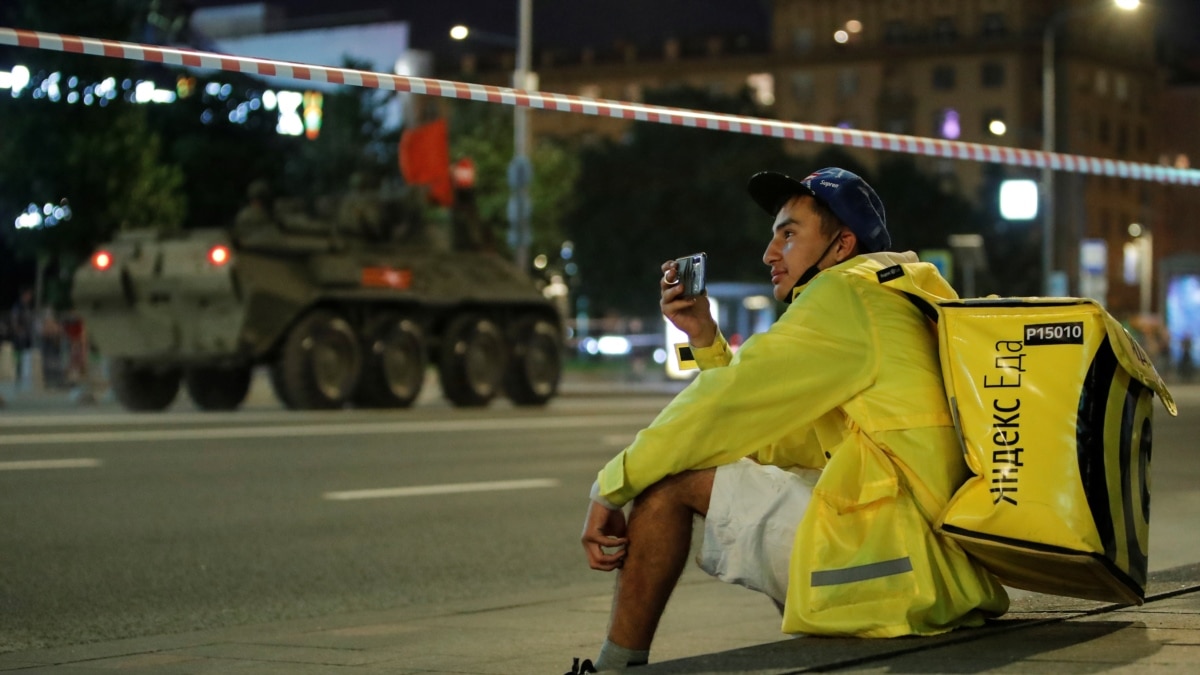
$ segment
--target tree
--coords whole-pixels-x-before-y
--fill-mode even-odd
[[[323,120],[319,136],[313,141],[303,142],[285,166],[284,178],[286,186],[293,192],[309,192],[319,194],[335,194],[346,190],[349,177],[357,173],[366,175],[373,181],[389,176],[398,176],[397,146],[400,129],[388,127],[383,113],[396,97],[395,92],[347,86],[323,94]],[[342,67],[373,71],[373,64],[346,58]]]
[[[475,162],[477,203],[481,219],[492,228],[495,241],[507,241],[508,224],[507,207],[510,191],[507,181],[508,168],[513,156],[513,115],[510,107],[470,102],[454,101],[449,104],[451,159],[469,157]],[[532,256],[543,254],[554,260],[567,234],[563,224],[570,211],[580,168],[578,153],[570,145],[550,138],[540,138],[532,149],[530,159],[533,169],[533,181],[529,189],[533,206],[530,226],[532,239],[530,249]]]
[[[45,51],[11,48],[0,51],[0,63],[28,65],[32,84],[20,96],[0,98],[0,207],[0,230],[5,234],[4,242],[18,259],[37,259],[47,274],[46,299],[59,306],[66,303],[73,268],[99,243],[121,228],[152,226],[178,227],[186,207],[180,188],[182,179],[178,168],[160,161],[161,140],[149,129],[145,109],[117,98],[89,105],[68,102],[69,78],[98,83],[111,76],[116,83],[137,74],[137,66],[129,62]],[[5,19],[24,28],[127,39],[138,20],[141,2],[77,3],[66,0],[20,0],[6,8]],[[53,227],[16,231],[12,220],[30,205],[57,204],[67,199],[73,216]],[[32,285],[35,280],[4,275],[5,296],[15,292],[16,285]],[[47,81],[47,91],[33,92]],[[58,101],[51,85],[59,87]]]
[[[821,167],[840,166],[859,174],[876,189],[885,205],[894,251],[946,248],[949,234],[980,233],[986,237],[988,254],[1011,257],[1023,243],[991,225],[996,221],[964,196],[944,188],[937,177],[923,172],[911,156],[885,154],[874,171],[839,146],[826,146],[807,156],[787,155],[777,139],[642,123],[632,128],[626,140],[604,142],[584,152],[576,209],[568,221],[582,274],[579,291],[590,299],[593,313],[656,314],[657,284],[661,261],[702,250],[709,252],[709,278],[722,281],[764,281],[762,254],[769,237],[770,219],[746,196],[745,180],[758,171],[774,170],[799,178]],[[747,97],[715,97],[690,89],[654,93],[652,101],[663,105],[736,114],[763,115]],[[998,292],[994,277],[982,272],[976,279],[982,293]],[[1006,269],[1005,258],[996,258],[992,269]]]
[[[582,167],[577,189],[576,208],[566,222],[579,266],[578,292],[588,298],[591,310],[598,315],[610,311],[639,315],[657,313],[657,282],[662,261],[698,251],[709,252],[709,279],[725,281],[764,280],[761,256],[769,236],[770,222],[746,195],[744,181],[757,171],[772,169],[794,174],[795,161],[788,158],[777,139],[653,124],[635,124],[621,141],[607,140],[587,149],[582,156]],[[670,106],[739,114],[761,114],[748,95],[717,97],[696,90],[680,89],[647,94],[649,102]]]

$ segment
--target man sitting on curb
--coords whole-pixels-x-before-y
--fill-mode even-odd
[[[771,171],[754,175],[747,186],[751,196],[774,220],[763,262],[769,266],[776,300],[792,303],[768,332],[749,338],[734,356],[711,316],[707,296],[683,297],[672,261],[664,263],[660,305],[664,316],[686,334],[702,372],[620,453],[598,472],[581,539],[592,569],[619,570],[608,636],[593,667],[600,670],[646,664],[657,625],[687,559],[695,515],[705,517],[700,566],[715,577],[765,593],[781,608],[785,633],[877,637],[936,634],[1002,614],[1009,604],[1003,588],[954,542],[936,532],[933,523],[968,474],[945,397],[934,330],[924,315],[903,293],[880,285],[880,274],[908,274],[937,295],[953,298],[955,293],[932,265],[919,263],[913,253],[891,253],[884,208],[874,190],[853,172],[827,167],[800,181]],[[628,521],[622,508],[633,501]],[[585,660],[578,672],[592,671]]]

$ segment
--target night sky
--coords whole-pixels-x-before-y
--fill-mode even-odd
[[[749,35],[766,39],[770,18],[770,0],[587,0],[581,2],[564,2],[560,0],[534,0],[534,47],[607,47],[620,39],[638,44],[659,43],[666,36]],[[447,35],[452,24],[463,23],[489,32],[516,35],[517,0],[454,0],[443,2],[392,0],[338,0],[337,12],[386,9],[391,19],[408,21],[412,27],[412,41],[415,48],[441,53],[454,49]],[[1200,54],[1200,0],[1153,0],[1162,10],[1163,36],[1186,51]],[[273,4],[285,6],[290,16],[317,16],[331,13],[331,4],[326,0],[267,0]],[[237,0],[192,0],[194,5],[202,7],[243,3]]]
[[[589,46],[606,47],[621,39],[636,43],[659,42],[668,35],[686,37],[695,35],[738,34],[757,35],[765,39],[769,24],[769,0],[587,0],[581,3],[556,0],[534,0],[533,47]],[[337,13],[386,8],[393,20],[408,21],[412,27],[411,37],[414,48],[441,53],[458,48],[448,36],[449,28],[459,23],[496,34],[517,35],[517,0],[455,0],[443,2],[392,0],[338,0]],[[326,0],[277,0],[272,3],[286,7],[290,16],[317,16],[331,14],[331,4]],[[194,0],[193,4],[200,7],[242,3],[229,0]]]

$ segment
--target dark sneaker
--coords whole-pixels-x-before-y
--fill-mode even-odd
[[[577,657],[573,659],[573,665],[570,671],[569,671],[563,675],[578,675],[593,674],[598,672],[593,665],[592,661],[588,659],[581,659]]]

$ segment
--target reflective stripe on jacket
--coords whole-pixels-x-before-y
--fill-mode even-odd
[[[881,253],[857,257],[816,275],[769,331],[750,337],[734,356],[721,336],[712,347],[692,350],[703,371],[620,453],[599,472],[599,495],[620,506],[660,479],[684,471],[714,467],[748,457],[765,464],[823,469],[811,504],[796,533],[783,626],[784,632],[881,637],[944,632],[960,625],[976,625],[1007,610],[1008,598],[1000,585],[953,542],[934,531],[932,524],[968,474],[946,402],[933,327],[906,295],[878,284],[877,271],[899,264],[929,293],[951,299],[957,295],[931,264],[919,263],[913,253]]]

